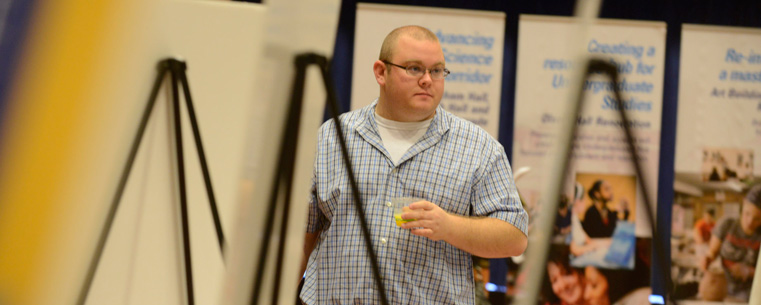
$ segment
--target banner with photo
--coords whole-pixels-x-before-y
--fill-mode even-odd
[[[753,186],[758,184],[761,171],[761,162],[753,160],[761,156],[761,30],[729,27],[694,25],[683,25],[682,31],[675,169],[675,196],[672,227],[672,276],[676,289],[675,296],[679,299],[724,302],[747,302],[761,242],[761,202],[753,197]]]
[[[577,303],[576,298],[589,298],[587,302],[616,302],[635,299],[647,301],[649,286],[651,229],[644,212],[644,200],[638,184],[647,183],[648,190],[657,191],[666,31],[666,23],[616,20],[599,20],[590,27],[588,36],[584,37],[584,55],[613,63],[618,67],[619,79],[616,84],[601,75],[593,75],[582,83],[574,78],[579,69],[572,54],[576,54],[578,25],[573,18],[523,15],[520,20],[516,83],[515,114],[515,132],[512,163],[517,172],[530,170],[516,182],[534,221],[539,217],[537,204],[547,183],[551,183],[552,177],[542,177],[556,157],[547,155],[560,133],[570,131],[560,129],[564,120],[574,120],[579,128],[574,138],[569,170],[555,219],[553,245],[547,267],[547,280],[542,298],[547,303]],[[640,180],[636,176],[613,91],[614,85],[620,89],[639,152],[638,157],[647,175]],[[568,96],[578,86],[583,86],[584,95],[582,114],[574,119],[569,113],[573,108]],[[578,287],[567,290],[557,288],[550,283],[563,276],[578,278]],[[596,291],[583,283],[598,282]],[[653,193],[650,202],[656,202],[657,195]]]
[[[445,79],[445,90],[441,103],[445,110],[481,126],[494,137],[498,137],[500,107],[501,97],[505,14],[501,12],[492,12],[456,9],[428,8],[409,6],[358,3],[357,7],[352,80],[351,109],[358,109],[372,103],[378,96],[379,88],[372,71],[373,62],[377,61],[381,45],[385,36],[395,28],[406,25],[418,25],[423,26],[434,32],[441,42],[447,67],[452,73]]]

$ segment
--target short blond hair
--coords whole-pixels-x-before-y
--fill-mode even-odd
[[[414,25],[409,25],[394,29],[387,35],[382,44],[379,56],[379,60],[386,61],[390,61],[397,42],[400,37],[405,36],[418,40],[425,40],[434,41],[438,43],[439,41],[438,37],[431,31],[425,27]]]

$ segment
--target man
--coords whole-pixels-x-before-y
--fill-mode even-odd
[[[696,222],[693,231],[693,236],[697,244],[700,245],[706,244],[710,241],[711,237],[711,232],[715,225],[715,211],[710,208],[705,210],[702,218]]]
[[[444,91],[444,79],[448,73],[440,43],[431,31],[415,25],[393,30],[384,40],[379,58],[372,67],[380,90],[379,98],[370,106],[342,115],[341,120],[352,161],[387,295],[392,304],[475,304],[471,254],[489,258],[520,255],[527,246],[526,233],[528,218],[520,203],[504,148],[482,129],[445,111],[439,104]],[[334,127],[331,120],[320,128],[304,255],[309,259],[300,299],[306,304],[378,304],[380,298],[371,269]],[[411,204],[401,218],[411,221],[399,227],[394,223],[392,197],[415,197],[423,199]]]
[[[572,210],[572,206],[569,206],[568,198],[562,194],[558,207],[557,215],[555,217],[555,222],[553,230],[554,235],[552,240],[558,240],[556,241],[565,243],[565,239],[571,231]]]
[[[618,211],[611,211],[608,202],[612,201],[614,197],[612,186],[606,180],[596,180],[588,192],[589,197],[593,204],[587,210],[582,225],[588,236],[592,238],[603,238],[612,237],[619,219],[619,215]],[[628,202],[623,198],[620,202],[620,209],[623,210],[622,220],[628,220],[629,214]]]
[[[702,270],[707,270],[711,262],[721,255],[721,264],[727,278],[727,288],[728,298],[732,301],[747,302],[748,300],[761,244],[761,182],[750,188],[743,201],[740,219],[732,218],[724,218],[713,230],[707,253],[700,266]]]

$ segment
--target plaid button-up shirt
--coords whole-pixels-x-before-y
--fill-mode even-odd
[[[389,301],[394,304],[475,304],[474,281],[470,254],[447,243],[413,235],[407,230],[396,227],[390,198],[406,196],[424,198],[452,214],[491,217],[506,221],[527,233],[528,215],[521,205],[504,148],[481,128],[449,113],[439,106],[425,135],[407,151],[396,165],[382,144],[374,117],[375,102],[365,108],[342,115],[341,120],[375,250]],[[329,121],[320,128],[313,180],[313,196],[310,201],[307,232],[322,230],[309,260],[301,298],[307,304],[379,304],[379,298],[354,205],[350,185],[333,123]]]

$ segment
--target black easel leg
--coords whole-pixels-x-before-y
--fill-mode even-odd
[[[643,168],[639,160],[633,132],[629,124],[630,121],[624,106],[620,87],[616,85],[613,88],[618,107],[618,111],[622,122],[623,132],[626,137],[628,151],[632,158],[632,162],[635,170],[636,176],[640,181],[639,185],[640,189],[644,196],[642,198],[646,207],[645,214],[650,224],[651,234],[655,248],[655,256],[654,260],[661,266],[666,266],[668,258],[664,255],[666,250],[661,243],[655,242],[654,237],[658,236],[655,217],[653,214],[653,204],[650,200],[650,195]],[[613,84],[619,83],[619,75],[616,66],[604,60],[596,59],[592,59],[588,62],[584,76],[585,79],[589,78],[592,73],[605,73]],[[666,284],[667,297],[673,304],[677,304],[673,297],[673,283],[667,269],[659,269]],[[576,105],[577,105],[574,118],[579,116],[582,110],[585,91],[581,90],[577,98]],[[563,169],[564,174],[568,171],[568,164],[570,157],[566,157]],[[577,124],[573,124],[572,135],[576,135]],[[572,145],[572,140],[568,145]],[[569,152],[573,149],[568,148]]]
[[[189,117],[199,158],[204,180],[211,211],[218,239],[218,241],[221,253],[224,253],[225,245],[225,239],[217,206],[213,190],[209,171],[203,146],[200,133],[198,121],[197,121],[193,105],[186,73],[186,66],[184,62],[179,62],[179,78],[183,87],[186,104]]]
[[[384,305],[389,304],[377,260],[377,255],[373,247],[367,219],[364,212],[364,205],[361,198],[359,189],[352,166],[348,150],[339,118],[338,104],[332,78],[330,72],[327,58],[318,56],[315,60],[320,67],[327,95],[327,103],[331,112],[336,133],[338,139],[341,147],[343,158],[351,187],[354,204],[360,223],[360,227],[362,231],[375,282],[380,296],[380,303]]]
[[[190,245],[186,188],[186,183],[184,167],[184,158],[182,140],[182,135],[180,115],[180,108],[177,78],[182,70],[180,61],[170,59],[169,62],[171,68],[173,109],[177,163],[181,214],[183,243],[185,263],[185,270],[188,304],[194,305],[193,279],[192,270],[192,263]]]
[[[115,195],[112,201],[92,259],[76,304],[80,305],[84,305],[92,285],[93,280],[104,250],[106,242],[112,228],[115,217],[117,211],[135,160],[153,108],[155,104],[158,93],[166,73],[169,67],[167,63],[162,61],[159,65],[158,70],[159,70],[141,119],[138,130],[133,140],[127,161],[124,166]]]
[[[289,162],[284,160],[294,160],[298,130],[298,123],[300,119],[300,111],[303,100],[303,91],[307,66],[314,64],[320,67],[328,95],[328,104],[332,112],[338,138],[342,149],[342,153],[352,187],[355,207],[359,218],[375,281],[379,291],[381,304],[389,304],[386,295],[375,253],[366,220],[361,199],[341,127],[338,117],[336,97],[329,74],[327,57],[312,53],[299,54],[295,59],[295,73],[289,111],[280,151],[281,155],[278,161],[276,175],[270,195],[270,204],[267,211],[266,222],[263,236],[268,237],[272,235],[273,220],[275,216],[275,210],[280,192],[287,192],[284,207],[285,214],[289,209],[291,181],[293,177],[293,161]],[[260,242],[260,247],[253,292],[250,304],[257,304],[260,297],[264,268],[270,240],[263,238]],[[272,300],[277,300],[280,283],[276,282]],[[276,271],[279,275],[282,262],[282,255],[279,255]],[[281,254],[285,236],[282,232],[278,252]],[[285,233],[285,228],[281,226],[281,231]],[[283,216],[286,224],[287,214]],[[286,184],[281,187],[281,182]]]
[[[183,92],[186,99],[189,115],[196,145],[214,220],[221,252],[224,252],[225,242],[207,163],[193,106],[187,79],[185,72],[186,68],[185,63],[174,59],[166,59],[159,62],[159,72],[154,84],[134,140],[114,197],[101,233],[83,285],[79,293],[78,299],[76,304],[81,305],[85,303],[110,232],[133,165],[159,91],[167,72],[171,72],[172,92],[172,102],[175,137],[182,229],[184,260],[188,304],[194,305],[194,297],[192,263],[190,247],[190,240],[184,160],[178,88],[178,81],[182,82]]]

